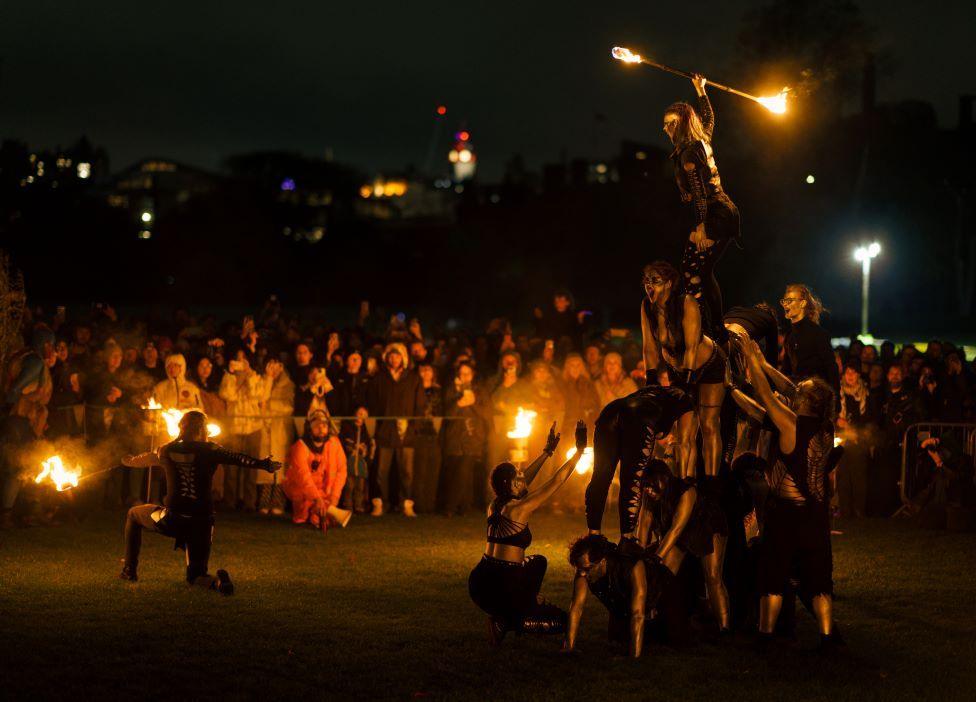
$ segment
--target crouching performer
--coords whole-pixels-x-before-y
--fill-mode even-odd
[[[674,574],[655,557],[631,556],[601,535],[592,534],[576,540],[570,547],[569,560],[575,571],[572,602],[568,619],[568,629],[563,651],[574,651],[587,594],[591,591],[609,612],[608,635],[611,642],[626,645],[631,656],[635,658],[641,656],[645,632],[650,624],[656,624],[657,631],[670,643],[680,643],[688,640],[687,629]]]
[[[294,443],[288,453],[286,475],[283,487],[285,494],[292,501],[293,524],[309,524],[324,531],[331,522],[345,528],[353,513],[338,506],[347,477],[347,459],[339,439],[329,435],[329,420],[325,411],[315,410],[310,414],[302,438]]]
[[[269,458],[260,460],[247,455],[228,451],[207,439],[207,419],[204,413],[196,410],[185,413],[179,423],[180,433],[176,440],[163,446],[158,452],[149,452],[124,458],[123,465],[132,468],[163,467],[167,489],[164,505],[148,504],[133,507],[128,511],[125,526],[125,550],[124,563],[120,576],[123,580],[136,581],[139,555],[143,529],[149,529],[176,540],[175,547],[185,549],[187,562],[186,577],[188,584],[216,590],[226,595],[233,594],[233,585],[226,570],[218,570],[216,578],[207,572],[214,526],[214,510],[211,490],[214,473],[219,465],[231,465],[274,472],[282,466]]]
[[[488,509],[487,528],[487,542],[484,555],[468,577],[469,593],[475,604],[488,614],[489,642],[497,646],[508,631],[559,635],[565,631],[566,611],[539,599],[539,593],[547,568],[547,559],[541,555],[524,556],[532,538],[528,523],[533,512],[545,503],[566,481],[573,472],[587,445],[586,425],[580,420],[575,429],[576,453],[553,473],[542,485],[532,489],[532,482],[542,465],[555,452],[560,437],[553,424],[543,453],[523,471],[511,463],[500,463],[491,473],[491,486],[496,495]]]
[[[826,474],[837,457],[832,453],[833,431],[831,419],[834,403],[832,389],[820,379],[807,379],[797,384],[793,410],[774,395],[764,372],[762,354],[754,341],[738,336],[735,341],[741,348],[746,360],[751,382],[777,431],[773,443],[767,477],[771,491],[765,509],[759,559],[758,589],[761,597],[759,624],[760,646],[766,646],[771,639],[783,602],[783,595],[796,568],[800,597],[809,602],[819,626],[822,648],[831,649],[839,642],[833,628],[832,609],[833,591],[829,509]]]

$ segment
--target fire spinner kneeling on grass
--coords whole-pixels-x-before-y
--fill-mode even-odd
[[[125,556],[120,578],[135,582],[143,529],[149,529],[176,540],[176,548],[185,549],[187,562],[186,577],[188,584],[216,590],[226,595],[233,594],[233,586],[226,570],[218,570],[216,577],[207,573],[214,526],[214,508],[211,491],[214,473],[219,465],[231,465],[274,472],[282,466],[269,458],[261,459],[229,451],[208,440],[207,416],[201,411],[189,411],[179,420],[179,434],[176,440],[163,446],[158,452],[149,452],[124,458],[123,465],[130,468],[163,467],[167,487],[164,505],[148,504],[133,507],[128,511],[125,526]]]

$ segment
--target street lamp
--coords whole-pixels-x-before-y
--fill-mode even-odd
[[[879,255],[881,248],[879,242],[874,242],[867,246],[860,246],[854,252],[854,259],[862,263],[862,298],[861,321],[861,337],[870,337],[868,329],[869,287],[871,260]]]

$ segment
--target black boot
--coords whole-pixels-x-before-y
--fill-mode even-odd
[[[135,566],[123,565],[119,578],[126,581],[135,582],[138,580],[136,568]]]
[[[545,634],[560,634],[565,633],[568,615],[566,611],[557,606],[549,604],[543,601],[534,610],[531,614],[523,619],[519,628],[520,633]]]
[[[227,571],[220,568],[217,572],[217,580],[216,589],[222,594],[226,596],[234,595],[234,586]]]
[[[509,629],[508,625],[503,620],[489,616],[488,619],[488,631],[489,645],[493,647],[499,646],[502,642]]]

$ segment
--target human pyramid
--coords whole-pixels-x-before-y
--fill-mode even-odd
[[[497,646],[508,632],[564,635],[563,650],[574,650],[586,598],[590,592],[608,609],[610,640],[626,645],[631,656],[641,656],[645,634],[677,644],[688,639],[688,606],[701,585],[680,568],[687,558],[699,560],[707,601],[722,639],[735,631],[756,631],[760,648],[769,646],[782,611],[791,611],[794,594],[816,618],[824,650],[836,647],[840,640],[832,619],[832,564],[827,481],[843,450],[833,446],[833,390],[820,378],[790,380],[774,368],[778,353],[775,315],[766,304],[724,311],[714,268],[730,243],[740,244],[739,212],[722,187],[711,146],[714,118],[701,75],[693,76],[698,108],[679,101],[665,110],[663,128],[675,146],[671,158],[679,191],[689,216],[688,234],[679,270],[662,260],[644,267],[640,315],[647,386],[606,406],[595,423],[593,473],[585,495],[587,534],[571,544],[568,558],[574,570],[573,597],[568,611],[539,598],[548,563],[543,555],[525,555],[532,539],[528,520],[569,479],[587,444],[587,427],[580,421],[575,428],[576,453],[543,481],[534,480],[547,459],[554,454],[560,438],[553,425],[543,453],[525,468],[503,462],[493,469],[490,482],[496,497],[488,508],[486,552],[469,576],[470,597],[488,616],[490,642]],[[603,511],[619,463],[619,543],[612,543],[602,533]],[[678,439],[677,475],[658,457],[657,440],[673,431]],[[660,368],[668,370],[669,387],[657,384]]]

